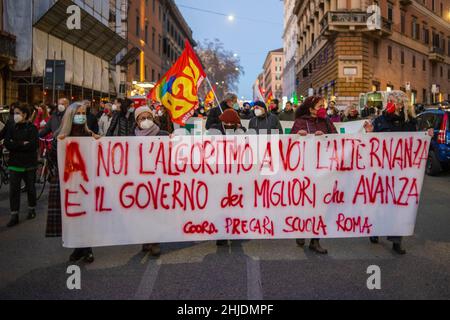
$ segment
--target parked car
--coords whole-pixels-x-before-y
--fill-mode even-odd
[[[419,130],[424,131],[430,128],[433,128],[435,132],[435,136],[432,138],[426,170],[426,174],[433,176],[450,167],[450,109],[446,108],[435,108],[433,109],[428,109],[418,116],[418,122]]]

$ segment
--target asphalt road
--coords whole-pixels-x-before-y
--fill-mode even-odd
[[[392,253],[390,243],[384,239],[379,245],[372,245],[365,239],[322,240],[322,244],[329,250],[328,256],[319,256],[296,246],[294,240],[246,241],[236,241],[228,248],[217,248],[214,242],[162,244],[163,255],[157,260],[140,252],[140,246],[129,246],[94,249],[96,262],[91,265],[78,264],[81,268],[81,290],[68,290],[66,285],[69,250],[62,248],[60,239],[48,239],[44,237],[47,202],[45,198],[40,201],[37,220],[23,222],[16,228],[8,229],[4,227],[9,220],[8,194],[4,185],[0,191],[0,299],[221,299],[435,299],[450,299],[450,172],[436,177],[426,177],[416,228],[415,236],[406,238],[404,244],[409,253],[403,257]],[[369,290],[366,285],[368,276],[367,269],[371,264],[381,267],[381,290]],[[24,200],[22,208],[27,208]],[[23,221],[26,213],[21,216]]]

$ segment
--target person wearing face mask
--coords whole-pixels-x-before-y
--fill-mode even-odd
[[[331,122],[334,123],[342,122],[342,119],[338,109],[337,109],[336,105],[334,101],[330,101],[329,103],[327,112],[328,116],[329,117]]]
[[[18,105],[14,107],[14,125],[9,125],[5,134],[4,145],[9,152],[8,168],[10,172],[10,188],[9,192],[10,202],[11,218],[7,226],[9,228],[19,224],[20,199],[21,193],[21,181],[25,181],[28,199],[28,220],[34,219],[36,215],[35,209],[36,205],[36,192],[35,183],[37,163],[38,137],[37,128],[30,122],[31,112],[27,105]]]
[[[344,115],[345,115],[343,121],[343,122],[347,122],[360,120],[358,109],[356,105],[351,105],[345,110]]]
[[[243,108],[239,114],[240,118],[243,120],[249,120],[253,118],[254,116],[253,112],[252,112],[250,103],[246,102],[243,104]]]
[[[106,136],[110,137],[117,136],[130,136],[133,134],[135,126],[135,119],[134,114],[135,110],[133,101],[129,99],[125,99],[125,100],[121,102],[119,107],[120,109],[113,113],[113,115],[110,126],[106,135]]]
[[[206,130],[209,130],[213,125],[217,125],[221,123],[219,118],[220,116],[225,110],[238,108],[239,110],[238,98],[236,94],[232,93],[226,93],[224,99],[220,105],[216,107],[211,109],[208,114],[208,116],[206,124]]]
[[[268,111],[265,103],[261,101],[257,101],[254,105],[254,112],[255,116],[250,121],[249,126],[249,130],[255,130],[257,134],[272,134],[276,133],[283,134],[283,129],[279,120],[276,115]]]
[[[285,106],[284,110],[279,114],[279,120],[282,121],[294,121],[295,117],[295,113],[293,109],[292,103],[288,101]]]
[[[99,121],[99,135],[101,136],[105,136],[110,126],[112,119],[113,112],[112,111],[112,104],[108,103],[104,105],[104,106],[102,115]]]
[[[65,113],[60,127],[53,135],[58,138],[52,141],[53,145],[49,155],[52,163],[57,166],[57,141],[65,139],[69,137],[91,137],[99,140],[100,137],[90,130],[87,125],[87,110],[86,105],[82,102],[76,102],[69,106]],[[50,187],[48,201],[48,210],[46,230],[46,237],[51,238],[61,237],[62,233],[62,214],[60,192],[60,182],[58,174],[53,174],[50,180]],[[91,248],[76,248],[70,256],[69,261],[73,263],[83,259],[84,262],[91,263],[94,261],[94,256]],[[54,172],[58,173],[58,167]]]
[[[69,105],[69,101],[65,98],[62,98],[58,100],[58,106],[56,112],[53,113],[43,129],[39,132],[39,136],[40,138],[44,138],[50,134],[56,132],[59,128],[61,124],[61,122],[66,110]]]
[[[160,129],[165,131],[171,134],[174,132],[174,126],[169,113],[165,107],[161,105],[159,109],[156,113],[158,122],[158,127],[159,125]]]
[[[319,136],[327,134],[337,134],[337,130],[328,117],[325,107],[325,102],[324,98],[317,96],[312,96],[307,98],[304,102],[298,109],[296,113],[296,118],[291,134],[298,134],[302,136],[307,136],[308,134],[312,134]],[[319,239],[311,239],[309,249],[320,254],[328,254],[327,250],[321,247]],[[303,247],[305,244],[305,239],[297,239],[296,242],[298,246]]]
[[[416,132],[418,129],[416,115],[414,107],[409,102],[409,100],[405,93],[401,91],[396,91],[388,97],[388,102],[383,113],[372,122],[367,120],[364,126],[367,133],[376,132]],[[387,239],[393,243],[392,250],[401,255],[406,254],[406,250],[402,247],[402,237],[392,236]],[[370,242],[374,244],[379,243],[379,237],[370,237]],[[427,135],[434,136],[434,129],[430,128]]]
[[[279,116],[280,112],[279,107],[279,100],[277,99],[273,99],[270,103],[269,108],[270,112],[277,116]]]
[[[136,109],[134,113],[135,121],[135,128],[132,134],[134,136],[140,137],[163,136],[169,136],[169,132],[161,130],[157,125],[154,118],[152,111],[148,106],[143,106]],[[153,243],[151,244],[145,244],[141,247],[143,252],[149,252],[153,256],[158,257],[161,253],[160,244]]]

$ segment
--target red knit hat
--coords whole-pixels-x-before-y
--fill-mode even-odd
[[[220,115],[219,120],[224,123],[231,124],[240,124],[240,118],[238,114],[235,110],[231,109],[227,109]]]

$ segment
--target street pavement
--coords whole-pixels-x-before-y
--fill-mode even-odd
[[[216,247],[214,242],[162,244],[162,257],[156,259],[142,253],[139,246],[94,248],[96,261],[90,265],[79,263],[81,270],[81,290],[69,290],[66,286],[68,261],[71,250],[62,248],[60,239],[48,239],[44,238],[47,198],[40,199],[38,210],[38,219],[26,222],[26,202],[23,194],[21,225],[12,229],[5,228],[9,218],[8,194],[4,185],[0,191],[0,299],[187,299],[245,299],[283,299],[450,299],[450,173],[444,173],[437,177],[426,177],[414,236],[405,239],[404,244],[408,254],[400,257],[391,251],[391,243],[384,238],[379,245],[371,245],[367,239],[328,239],[321,242],[329,251],[328,256],[319,256],[296,246],[294,240],[244,241],[234,241],[229,248]],[[381,267],[381,290],[369,290],[366,283],[368,278],[367,269],[371,264]]]

